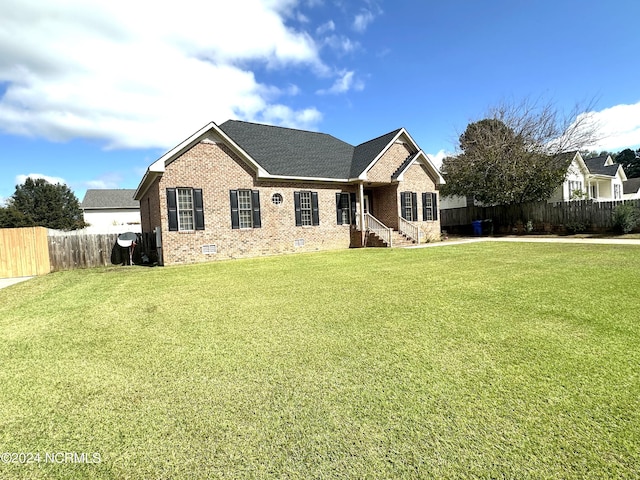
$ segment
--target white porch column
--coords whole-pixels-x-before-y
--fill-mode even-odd
[[[359,215],[361,230],[364,231],[365,229],[364,205],[364,192],[363,183],[361,182],[359,183],[358,198],[360,207],[359,210]]]

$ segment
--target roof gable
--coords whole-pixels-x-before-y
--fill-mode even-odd
[[[364,172],[369,169],[372,165],[382,154],[394,140],[403,129],[399,129],[363,143],[355,147],[351,165],[351,177],[354,178],[359,176]]]
[[[601,156],[583,160],[588,169],[591,174],[598,175],[613,177],[617,176],[618,171],[621,167],[621,165],[612,162],[609,156]]]

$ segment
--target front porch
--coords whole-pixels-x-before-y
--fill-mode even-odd
[[[375,187],[370,185],[366,189],[361,183],[357,195],[357,202],[353,206],[353,213],[355,217],[355,233],[352,237],[352,246],[371,247],[402,247],[422,243],[424,239],[421,229],[417,224],[407,220],[400,215],[402,206],[399,206],[397,185],[383,185]]]

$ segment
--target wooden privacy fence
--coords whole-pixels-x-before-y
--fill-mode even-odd
[[[50,266],[47,239],[47,229],[43,227],[28,227],[24,228],[0,228],[0,278],[6,278],[42,275],[50,272]]]
[[[490,220],[496,233],[509,233],[515,229],[520,230],[529,222],[534,231],[555,232],[561,232],[579,229],[587,231],[604,231],[613,229],[613,212],[618,205],[625,204],[630,204],[640,208],[640,200],[633,200],[606,202],[596,202],[589,200],[555,203],[538,202],[518,205],[474,206],[452,209],[441,210],[441,227],[455,233],[468,233],[471,229],[472,222],[478,220]]]
[[[48,242],[51,270],[54,271],[103,266],[111,265],[111,253],[118,237],[118,234],[87,234],[81,231],[64,232],[64,231],[49,230]]]

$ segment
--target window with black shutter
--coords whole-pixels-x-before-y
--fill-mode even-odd
[[[400,192],[401,208],[401,215],[405,220],[412,221],[417,221],[417,193],[413,192]]]
[[[202,189],[181,187],[177,188],[166,188],[167,201],[168,225],[170,231],[183,231],[204,230],[204,210]]]
[[[299,191],[294,193],[295,218],[296,226],[315,226],[319,225],[319,208],[318,193],[309,191]]]
[[[422,192],[423,212],[423,221],[433,221],[437,220],[438,216],[437,203],[437,197],[436,193],[432,192]]]
[[[259,199],[259,191],[253,190],[230,190],[230,197],[231,217],[232,229],[236,229],[261,228],[260,200]]]
[[[349,225],[351,222],[351,216],[350,193],[336,193],[336,220],[338,225]]]

